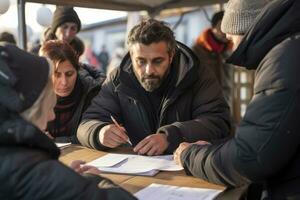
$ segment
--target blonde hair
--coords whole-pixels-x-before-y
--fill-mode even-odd
[[[44,89],[38,98],[32,106],[20,114],[24,119],[34,124],[40,119],[43,115],[48,114],[48,108],[52,108],[51,109],[55,106],[56,102],[56,96],[53,87],[52,79],[51,79],[54,69],[52,62],[47,59],[48,61],[49,67],[49,71],[48,80]]]

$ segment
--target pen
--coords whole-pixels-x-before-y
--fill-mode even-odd
[[[121,130],[122,130],[122,128],[112,115],[110,115],[111,119],[116,126]],[[129,138],[128,138],[127,142],[132,146],[132,144]]]

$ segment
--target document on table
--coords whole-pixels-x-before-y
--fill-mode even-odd
[[[159,172],[157,171],[178,171],[183,169],[181,166],[177,165],[173,159],[173,155],[157,156],[146,156],[127,154],[108,154],[95,160],[91,162],[87,163],[87,165],[95,166],[100,170],[104,172],[116,173],[129,174],[149,176],[153,176]]]
[[[199,188],[179,187],[175,186],[156,184],[151,184],[151,185],[135,193],[135,196],[140,200],[151,200],[155,199],[164,200],[187,200],[185,199],[192,200],[211,200],[215,198],[221,191],[222,190],[218,190]]]
[[[57,147],[62,149],[63,148],[67,147],[71,145],[71,143],[55,143]]]

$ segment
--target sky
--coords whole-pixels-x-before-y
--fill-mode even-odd
[[[125,12],[96,9],[80,8],[76,7],[75,9],[79,16],[81,20],[82,24],[87,24],[94,23],[107,20],[126,16],[128,14]],[[16,30],[18,25],[17,4],[17,0],[10,0],[10,6],[8,11],[0,16],[0,33],[4,30]],[[36,19],[38,9],[43,6],[42,4],[32,3],[26,3],[25,12],[26,20],[26,24],[35,32],[40,32],[45,28],[39,25]],[[50,9],[53,13],[55,9],[55,5],[44,5]]]

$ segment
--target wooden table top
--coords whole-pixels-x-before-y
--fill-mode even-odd
[[[172,172],[168,171],[160,172],[156,175],[152,177],[131,175],[105,173],[99,174],[110,179],[132,193],[134,193],[144,188],[153,183],[171,185],[185,187],[203,188],[218,189],[223,190],[224,187],[212,184],[205,181],[201,179],[186,175],[184,170]],[[132,153],[131,149],[117,149],[107,152],[95,150],[80,146],[72,145],[63,149],[59,160],[67,165],[68,165],[74,160],[83,160],[89,162],[103,156],[108,153]]]

